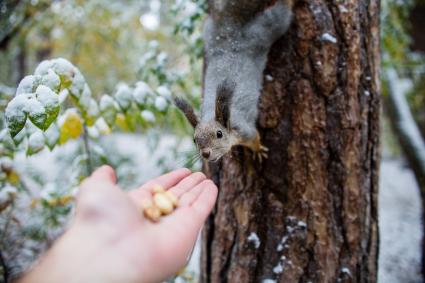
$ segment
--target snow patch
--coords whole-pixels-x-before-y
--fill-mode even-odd
[[[155,102],[155,108],[159,111],[165,111],[167,108],[167,102],[165,98],[161,96],[157,96],[159,97],[156,97]]]
[[[333,43],[337,43],[337,41],[336,37],[328,33],[324,33],[323,35],[322,33],[321,40],[326,41]]]
[[[261,242],[258,236],[255,232],[250,232],[252,233],[248,236],[247,240],[250,242],[254,243],[254,246],[257,250],[260,246],[261,244]]]
[[[283,267],[283,263],[281,262],[280,262],[273,268],[273,272],[276,274],[280,274],[282,273],[284,269]]]
[[[307,224],[303,221],[298,221],[297,225],[302,228],[307,228]]]
[[[154,123],[156,119],[155,120],[155,116],[151,111],[147,110],[143,110],[141,113],[141,117],[146,121],[149,122]]]
[[[159,86],[156,90],[157,93],[162,96],[168,99],[171,99],[171,91],[165,86]]]

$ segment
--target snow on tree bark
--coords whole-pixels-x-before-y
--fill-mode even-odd
[[[304,0],[295,2],[293,23],[288,33],[275,43],[268,57],[259,109],[258,127],[264,144],[269,148],[269,158],[261,165],[253,161],[251,155],[242,149],[236,149],[232,157],[226,157],[218,164],[204,164],[204,171],[219,185],[220,191],[217,204],[203,231],[201,267],[201,282],[208,282],[293,282],[376,282],[378,246],[377,202],[379,162],[379,121],[380,101],[379,68],[380,64],[379,41],[379,0],[358,0],[342,1]],[[216,8],[210,1],[210,13],[221,13]],[[270,3],[252,6],[261,11]]]

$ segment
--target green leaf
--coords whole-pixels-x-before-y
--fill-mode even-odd
[[[127,111],[128,109],[131,105],[133,98],[132,94],[132,90],[125,84],[120,84],[118,87],[118,89],[114,96],[120,107],[123,111]]]
[[[4,147],[5,149],[9,151],[13,151],[15,149],[15,145],[10,132],[9,129],[2,129],[4,130],[0,131],[0,142]]]
[[[111,97],[107,95],[103,95],[100,101],[100,108],[102,116],[108,125],[111,129],[115,122],[117,114],[116,103]]]
[[[25,127],[18,133],[18,134],[13,137],[13,140],[16,146],[18,146],[24,139],[27,135],[27,131]]]
[[[52,122],[56,119],[58,115],[60,110],[60,106],[59,102],[58,95],[55,93],[49,88],[43,85],[41,85],[37,88],[36,93],[37,100],[44,106],[45,112],[47,116],[44,125],[43,130],[44,130],[48,129]]]
[[[37,131],[33,133],[29,136],[28,143],[27,153],[28,155],[32,155],[36,153],[41,151],[44,147],[44,144],[45,140],[43,135],[41,131]]]
[[[27,110],[28,116],[31,122],[40,129],[44,130],[47,117],[46,111],[42,104],[37,100],[35,99],[30,99],[27,103]]]
[[[6,121],[12,137],[16,136],[22,129],[25,125],[27,117],[27,113],[24,111],[27,99],[25,95],[18,95],[13,98],[8,104],[5,111],[5,115]]]
[[[60,132],[59,127],[55,124],[57,123],[53,123],[44,133],[45,138],[45,142],[46,144],[49,148],[51,151],[56,146],[60,138]]]

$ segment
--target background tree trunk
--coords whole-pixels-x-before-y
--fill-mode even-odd
[[[352,0],[344,1],[304,0],[295,2],[293,23],[288,33],[273,45],[264,75],[264,85],[260,105],[259,127],[263,142],[270,150],[269,159],[261,165],[253,161],[250,154],[240,149],[230,157],[224,158],[220,164],[204,164],[204,171],[221,187],[215,211],[208,221],[203,233],[201,282],[258,282],[269,279],[287,283],[298,282],[376,282],[377,272],[378,241],[377,204],[379,164],[379,122],[380,102],[379,69],[380,63],[379,40],[379,0]],[[214,6],[210,5],[210,12],[214,14]]]

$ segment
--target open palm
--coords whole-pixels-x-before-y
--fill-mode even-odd
[[[101,280],[91,279],[99,282],[158,282],[171,276],[184,266],[195,243],[198,234],[206,218],[213,208],[217,195],[217,187],[201,173],[192,173],[187,169],[180,169],[159,177],[148,182],[137,189],[129,192],[122,191],[116,184],[116,177],[112,168],[103,166],[83,182],[77,200],[76,216],[70,229],[70,234],[76,234],[73,230],[85,231],[77,234],[87,235],[95,235],[99,239],[85,239],[93,249],[92,256],[86,256],[94,260],[87,260],[90,270],[95,273],[104,275]],[[143,217],[141,211],[141,204],[143,199],[152,198],[152,188],[156,185],[160,185],[179,198],[179,206],[175,211],[164,217],[157,223],[152,223]],[[102,252],[100,257],[98,252],[100,244]]]

